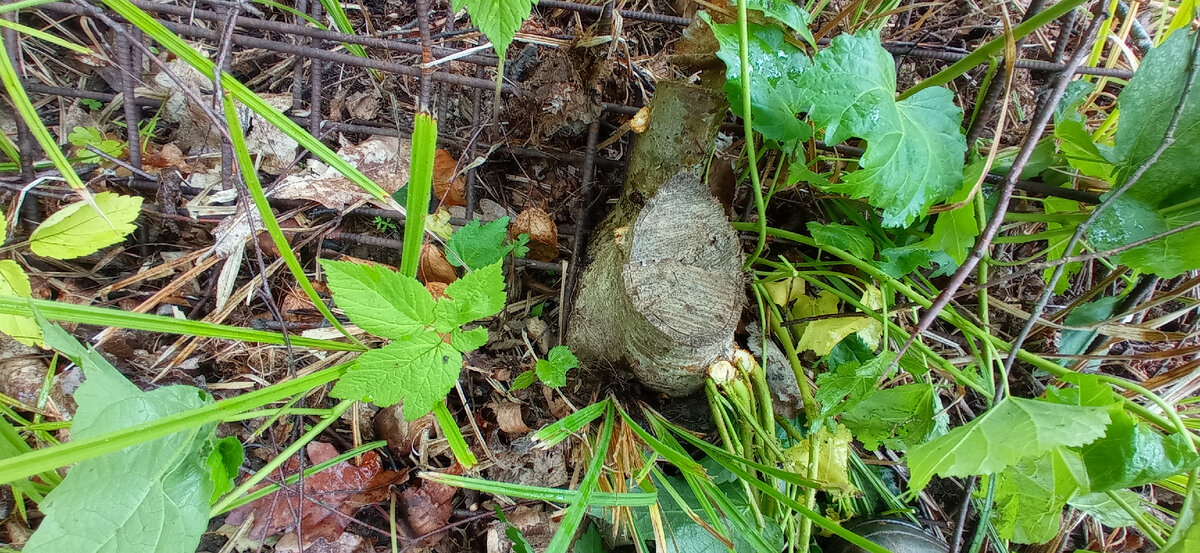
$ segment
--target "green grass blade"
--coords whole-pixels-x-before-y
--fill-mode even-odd
[[[356,344],[360,343],[336,318],[313,287],[282,232],[264,192],[245,143],[245,136],[236,112],[231,96],[227,93],[223,99],[224,110],[234,152],[245,184],[250,193],[262,221],[270,236],[296,281],[319,312],[344,336]]]
[[[419,254],[424,238],[424,224],[431,198],[433,170],[433,161],[436,153],[437,123],[429,113],[418,113],[415,117],[411,148],[410,176],[407,195],[407,211],[400,271],[404,275],[415,279],[419,260]]]
[[[93,54],[91,50],[87,48],[34,28],[11,21],[0,19],[0,27],[5,27],[13,30],[75,52],[86,55]]]
[[[440,427],[447,440],[453,454],[458,462],[465,468],[471,468],[478,462],[469,448],[452,414],[446,406],[445,401],[436,402],[433,411]]]
[[[37,450],[15,457],[0,460],[0,485],[82,461],[208,423],[222,421],[225,417],[240,414],[329,383],[344,374],[352,362],[342,364],[301,377],[252,392],[149,422],[91,437]]]
[[[221,76],[221,82],[225,90],[229,92],[239,101],[311,152],[319,159],[393,209],[403,211],[390,197],[388,193],[285,115],[268,104],[231,75],[223,72]],[[215,75],[214,63],[140,9],[126,0],[102,0],[105,5],[137,27],[147,35],[204,75]]]
[[[340,32],[352,35],[356,33],[348,18],[340,2],[336,0],[321,0],[321,3],[324,8],[326,13],[334,23]],[[342,43],[351,54],[364,59],[368,57],[364,46],[357,44]],[[379,81],[383,81],[383,75],[378,69],[370,69],[372,76]]]
[[[433,472],[422,472],[419,476],[425,479],[461,488],[475,490],[494,495],[502,495],[508,497],[573,505],[581,503],[580,491],[515,484]],[[658,494],[651,492],[638,492],[616,493],[596,491],[592,493],[586,504],[590,506],[613,507],[645,507],[653,505],[658,502]]]
[[[578,501],[569,507],[561,520],[560,525],[547,548],[545,553],[567,553],[574,536],[578,531],[604,467],[604,463],[612,437],[615,419],[611,402],[605,412],[604,424],[600,435],[596,443],[595,451],[578,490],[579,497]]]
[[[321,30],[329,30],[326,26],[310,16],[292,7],[276,2],[269,0],[253,0],[255,3],[285,12],[295,17],[302,18],[315,27]]]
[[[85,185],[76,173],[49,131],[42,122],[21,83],[15,67],[11,63],[7,50],[0,40],[0,78],[16,111],[26,123],[30,131],[71,188],[76,189],[84,189]]]
[[[538,447],[545,448],[551,447],[577,432],[602,414],[609,401],[608,399],[589,405],[569,415],[561,420],[547,426],[534,434],[532,440]]]
[[[4,13],[37,6],[60,0],[23,0],[0,6],[0,13]]]
[[[280,345],[284,345],[284,337],[281,333],[249,329],[200,321],[193,321],[106,308],[8,296],[0,296],[0,314],[34,317],[36,312],[48,320],[184,335]],[[364,347],[357,344],[296,336],[288,338],[293,346],[332,351],[365,351]]]

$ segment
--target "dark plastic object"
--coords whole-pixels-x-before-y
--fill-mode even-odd
[[[949,549],[947,545],[931,535],[918,525],[906,520],[892,519],[869,519],[852,523],[844,526],[849,530],[887,549],[893,553],[948,553]],[[867,550],[839,539],[829,550],[832,553],[867,553]]]

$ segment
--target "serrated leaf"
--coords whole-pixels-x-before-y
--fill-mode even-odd
[[[503,259],[512,249],[512,245],[506,245],[509,217],[503,217],[483,225],[478,219],[473,220],[461,229],[454,233],[446,243],[446,256],[448,261],[456,267],[466,266],[475,269],[491,265]]]
[[[354,324],[376,335],[394,339],[402,339],[423,331],[428,326],[433,324],[435,303],[429,292],[416,280],[379,266],[326,260],[319,260],[327,275],[328,285],[333,294],[336,305],[341,308]]]
[[[406,339],[396,340],[384,347],[367,351],[360,356],[356,365],[337,382],[331,393],[334,397],[346,399],[370,398],[370,402],[385,408],[403,400],[405,420],[414,420],[432,411],[436,402],[442,401],[458,379],[462,366],[462,355],[452,345],[444,342],[440,335],[434,332],[420,332]]]
[[[37,321],[29,317],[16,315],[0,314],[0,331],[25,345],[32,346],[38,346],[42,344],[42,332]],[[13,260],[0,260],[0,296],[14,296],[22,298],[30,298],[32,291],[28,277],[21,266]]]
[[[811,22],[811,15],[792,0],[747,0],[747,9],[761,11],[764,16],[779,22],[798,34],[808,43],[815,48],[816,42],[808,27]]]
[[[439,332],[447,332],[452,328],[486,317],[494,315],[504,308],[506,297],[504,289],[505,284],[502,272],[502,263],[497,262],[468,273],[447,286],[445,292],[448,297],[440,299],[434,307],[435,317]]]
[[[875,264],[891,277],[902,278],[920,268],[929,268],[933,265],[937,265],[937,270],[930,275],[933,277],[951,274],[958,266],[946,251],[928,249],[921,245],[910,245],[883,249],[880,253],[881,260]]]
[[[1077,496],[1068,501],[1068,504],[1078,510],[1091,516],[1103,525],[1112,528],[1118,528],[1135,525],[1137,521],[1119,504],[1106,493],[1090,493]],[[1126,503],[1138,509],[1142,509],[1140,496],[1136,493],[1129,490],[1117,490],[1113,492]]]
[[[849,173],[841,183],[830,186],[830,190],[857,198],[866,198],[871,205],[883,209],[882,225],[892,227],[906,226],[914,219],[926,214],[930,206],[949,197],[961,186],[966,143],[961,128],[962,110],[953,103],[953,92],[941,87],[927,88],[900,102],[895,102],[896,84],[895,64],[891,55],[882,48],[878,31],[868,30],[836,37],[830,46],[816,54],[811,68],[801,74],[797,87],[812,106],[808,116],[826,131],[825,142],[833,146],[855,136],[868,142],[858,170]]]
[[[1008,397],[975,419],[929,442],[913,447],[905,457],[912,474],[909,486],[915,490],[923,489],[935,474],[946,477],[980,475],[999,472],[1023,459],[1042,455],[1059,446],[1072,447],[1087,444],[1103,435],[1111,418],[1106,407],[1062,405],[1038,400]]]
[[[209,501],[213,488],[205,458],[215,424],[207,424],[79,463],[70,470],[66,478],[38,506],[46,516],[22,550],[31,553],[138,551],[194,553],[209,522]],[[211,402],[201,390],[186,386],[169,386],[142,393],[93,350],[85,350],[62,329],[48,324],[43,327],[48,343],[68,356],[85,371],[86,379],[74,396],[79,406],[71,430],[75,439],[87,438],[176,414]]]
[[[832,246],[846,251],[863,260],[872,260],[874,256],[875,246],[864,229],[860,227],[833,223],[825,224],[810,222],[806,225],[810,235],[818,246]]]
[[[210,499],[210,503],[214,503],[223,495],[233,489],[233,484],[238,476],[238,471],[244,460],[244,456],[241,442],[234,436],[228,436],[219,440],[214,441],[206,462],[214,487]]]
[[[472,21],[491,42],[498,56],[504,59],[507,48],[511,43],[522,23],[529,17],[532,6],[537,0],[452,0],[453,10],[458,11],[465,7]]]
[[[885,374],[895,357],[894,353],[884,350],[880,355],[868,362],[861,364],[854,362],[838,367],[835,372],[826,372],[817,376],[816,384],[818,388],[814,397],[820,405],[820,417],[832,416],[851,409],[876,391],[877,382],[889,376]]]
[[[70,259],[90,254],[100,249],[123,241],[127,235],[137,228],[132,223],[140,213],[142,198],[135,196],[124,196],[111,192],[102,192],[93,196],[95,207],[84,201],[73,203],[57,211],[41,223],[30,236],[30,249],[37,255],[59,259]],[[104,213],[96,212],[96,207]]]
[[[944,252],[960,266],[964,262],[980,231],[976,216],[975,206],[968,202],[952,210],[939,213],[936,217],[931,235],[918,244],[929,250]],[[961,188],[946,201],[950,204],[957,204],[968,199],[985,166],[984,161],[971,164],[966,170]]]
[[[800,93],[795,84],[803,72],[812,65],[810,59],[795,46],[786,41],[782,30],[775,27],[749,23],[748,28],[748,53],[753,128],[767,138],[788,142],[808,140],[812,134],[811,126],[797,118],[797,114],[807,109],[808,100]],[[743,106],[739,48],[739,32],[737,24],[717,24],[712,22],[705,11],[698,15],[709,24],[719,45],[717,55],[726,65],[726,81],[724,87],[734,113],[743,116]]]
[[[1077,475],[1083,474],[1083,467],[1076,453],[1060,448],[1056,448],[1043,456],[1027,458],[1010,467],[996,476],[997,480],[993,520],[1001,537],[1022,544],[1045,543],[1059,534],[1062,510],[1068,500],[1079,492],[1087,484],[1079,482]]]
[[[882,327],[880,323],[870,316],[856,316],[834,317],[821,319],[797,325],[794,332],[800,336],[795,347],[800,351],[810,350],[820,357],[830,353],[836,345],[848,336],[856,333],[870,346],[877,344]],[[815,299],[805,296],[798,299],[793,310],[793,315],[798,318],[837,314],[838,298],[828,291],[823,290]],[[882,301],[882,296],[878,289],[871,287],[864,292],[862,303],[867,307],[879,307]]]
[[[535,370],[539,379],[548,386],[552,388],[559,388],[566,385],[566,375],[569,370],[578,367],[578,358],[565,346],[560,345],[554,347],[548,352],[547,359],[538,360]]]
[[[487,329],[482,327],[478,327],[468,331],[464,331],[458,328],[454,329],[450,332],[450,342],[453,347],[459,351],[465,353],[478,349],[487,343],[488,337]]]
[[[890,449],[903,451],[947,432],[948,416],[944,411],[932,385],[925,383],[914,383],[877,391],[870,395],[869,399],[845,410],[841,417],[841,421],[867,449],[872,450],[884,445]]]

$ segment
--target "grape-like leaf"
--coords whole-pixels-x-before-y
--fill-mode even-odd
[[[933,440],[909,449],[906,459],[912,473],[910,487],[915,490],[923,489],[934,474],[959,477],[999,472],[1028,457],[1040,456],[1059,446],[1073,447],[1089,443],[1103,435],[1111,418],[1106,407],[1062,405],[1038,400],[1008,397],[975,419]]]
[[[442,401],[458,379],[462,366],[462,354],[450,344],[445,343],[440,335],[434,332],[420,332],[407,339],[397,340],[381,348],[367,351],[360,356],[354,369],[348,372],[337,382],[331,393],[334,397],[350,399],[370,398],[371,402],[383,408],[404,400],[403,409],[406,420],[414,420],[430,412],[438,401]]]
[[[948,417],[944,412],[932,385],[925,383],[914,383],[877,391],[869,396],[869,401],[863,401],[842,413],[841,422],[851,429],[855,436],[868,449],[876,449],[882,444],[893,450],[904,450],[927,441],[947,431]]]
[[[554,388],[565,386],[567,372],[572,369],[578,367],[578,360],[572,352],[565,346],[560,345],[553,348],[548,352],[547,359],[539,360],[536,364],[536,372],[539,379],[549,387]]]
[[[335,302],[356,325],[376,335],[394,339],[406,338],[421,331],[434,322],[434,300],[428,291],[417,280],[380,266],[327,260],[319,260],[327,274],[328,285],[334,296]]]
[[[1170,476],[1183,473],[1200,464],[1200,457],[1190,449],[1188,437],[1177,433],[1166,437],[1144,423],[1139,423],[1122,411],[1118,411],[1103,437],[1082,447],[1081,451],[1091,483],[1091,491],[1098,492],[1117,490],[1148,484]]]
[[[46,516],[22,550],[29,553],[94,553],[112,551],[152,551],[160,553],[190,553],[195,551],[209,521],[209,500],[214,490],[206,460],[215,424],[206,424],[75,464],[63,481],[38,506]],[[127,380],[94,350],[85,349],[60,327],[44,323],[42,327],[47,343],[60,351],[83,369],[86,379],[74,395],[78,407],[71,430],[74,438],[81,439],[156,420],[210,403],[211,399],[196,387],[168,386],[144,393]]]
[[[797,118],[797,114],[807,109],[808,100],[803,96],[795,84],[803,72],[811,66],[811,61],[800,49],[786,41],[782,29],[750,23],[748,27],[748,54],[753,128],[767,138],[788,142],[808,140],[812,133],[811,126]],[[736,24],[714,24],[704,11],[699,14],[709,24],[719,44],[718,57],[727,65],[725,88],[734,114],[743,115],[743,101],[740,71],[739,30]]]
[[[894,353],[885,350],[876,358],[861,364],[854,362],[838,367],[836,371],[823,373],[817,376],[817,390],[815,398],[821,406],[820,413],[822,417],[831,416],[853,408],[876,390],[877,384],[885,375],[895,357]]]
[[[521,25],[530,15],[531,9],[536,0],[452,0],[452,9],[456,12],[465,7],[472,21],[487,37],[492,43],[497,55],[503,58],[507,49]]]
[[[90,254],[100,249],[120,242],[137,227],[131,223],[140,215],[142,197],[125,196],[110,192],[102,192],[93,196],[94,207],[88,202],[82,201],[71,204],[59,210],[43,221],[30,235],[30,250],[41,256],[62,259],[70,259]]]
[[[961,186],[964,154],[966,150],[965,138],[961,130],[962,110],[953,103],[953,93],[942,87],[927,88],[902,101],[895,101],[896,77],[894,59],[881,45],[879,31],[868,30],[836,37],[830,46],[816,54],[812,67],[802,73],[796,86],[811,105],[809,117],[826,131],[825,141],[832,146],[853,137],[865,139],[867,144],[859,169],[848,174],[841,183],[830,186],[832,191],[866,199],[872,205],[883,209],[883,226],[904,226],[926,213],[933,203],[946,199]]]

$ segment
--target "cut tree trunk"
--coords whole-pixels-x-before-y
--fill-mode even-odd
[[[681,83],[660,82],[650,105],[650,125],[637,140],[624,189],[612,213],[597,227],[587,248],[591,263],[584,269],[567,326],[566,342],[582,361],[628,369],[647,387],[674,396],[688,395],[701,389],[708,366],[732,353],[733,335],[746,301],[740,244],[721,207],[701,180],[728,105],[722,92]]]

